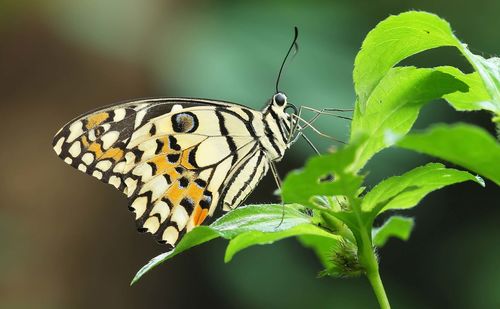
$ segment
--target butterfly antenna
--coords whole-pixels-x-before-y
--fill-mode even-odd
[[[292,43],[289,48],[287,53],[280,67],[276,82],[276,93],[280,92],[279,91],[279,83],[284,66],[289,56],[294,49],[295,47],[295,55],[298,51],[298,46],[297,42],[298,36],[298,29],[295,25],[294,27],[294,37]]]

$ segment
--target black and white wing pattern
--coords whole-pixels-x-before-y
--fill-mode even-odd
[[[88,113],[73,120],[63,127],[54,137],[53,146],[58,156],[71,166],[117,188],[129,197],[129,209],[135,213],[135,218],[139,231],[153,234],[159,242],[175,246],[184,233],[203,223],[208,223],[225,211],[229,211],[242,203],[267,172],[272,161],[280,160],[287,146],[282,128],[291,128],[287,119],[283,124],[275,121],[277,116],[271,103],[262,113],[236,104],[212,100],[173,98],[144,100],[115,105]]]

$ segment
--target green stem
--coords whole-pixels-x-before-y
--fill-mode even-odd
[[[353,220],[348,220],[350,221],[343,220],[349,227],[355,236],[358,248],[358,252],[359,262],[364,269],[367,277],[371,285],[378,302],[381,309],[391,309],[390,304],[385,291],[379,272],[379,267],[378,262],[372,242],[371,229],[373,221],[367,221],[361,216],[362,211],[359,202],[356,200],[350,200],[350,204],[352,208]]]
[[[366,272],[366,275],[371,285],[375,295],[377,299],[381,309],[390,309],[390,304],[383,285],[379,272],[379,267],[375,252],[369,237],[367,235],[366,231],[362,231],[362,235],[364,235],[362,243],[363,249],[361,253],[360,261],[364,267]]]
[[[380,306],[380,308],[385,309],[390,309],[390,305],[385,291],[377,266],[377,268],[375,271],[369,272],[366,274],[369,281],[376,296]]]

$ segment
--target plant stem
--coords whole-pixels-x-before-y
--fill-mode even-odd
[[[378,302],[381,309],[391,309],[390,304],[385,291],[379,272],[379,267],[378,262],[372,242],[371,229],[373,221],[364,221],[361,215],[362,211],[360,205],[354,200],[349,202],[352,208],[355,219],[351,223],[352,226],[350,228],[354,235],[358,246],[358,252],[359,262],[364,269],[367,277],[371,285]]]
[[[378,303],[381,309],[390,309],[391,305],[389,304],[389,300],[385,291],[384,285],[380,276],[377,257],[375,253],[371,239],[369,229],[361,224],[360,235],[359,243],[362,245],[359,247],[360,253],[359,261],[365,270],[366,276],[372,287],[374,293],[377,298]]]
[[[380,306],[380,308],[385,309],[390,309],[390,305],[385,291],[377,266],[377,270],[366,274],[369,281],[376,296]]]
[[[362,256],[361,260],[360,260],[365,268],[367,278],[368,278],[381,309],[390,309],[390,305],[379,272],[379,267],[375,252],[369,237],[367,237],[367,233],[362,232],[365,236],[363,239],[363,249],[361,254]]]

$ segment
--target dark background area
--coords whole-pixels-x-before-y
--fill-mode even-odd
[[[374,308],[377,303],[365,278],[349,279],[316,278],[320,266],[313,254],[291,239],[269,246],[254,247],[240,253],[227,265],[223,264],[224,241],[218,240],[196,248],[157,268],[131,288],[129,283],[136,271],[152,257],[162,252],[162,247],[150,238],[137,233],[124,196],[112,188],[67,166],[52,152],[51,141],[56,131],[70,119],[93,108],[128,99],[156,96],[189,96],[229,100],[259,109],[273,93],[275,76],[291,38],[293,25],[299,26],[300,51],[287,68],[280,85],[294,104],[316,107],[353,108],[352,67],[355,55],[368,31],[384,18],[411,9],[434,12],[449,21],[456,33],[474,52],[487,56],[499,54],[500,2],[496,0],[458,1],[420,1],[414,4],[404,1],[252,1],[161,1],[157,0],[17,1],[0,1],[0,129],[2,170],[0,180],[0,308],[83,308],[96,307],[145,308],[151,307],[186,308],[206,306],[224,308]],[[380,251],[381,273],[394,308],[500,308],[500,215],[498,187],[487,181],[486,189],[471,183],[460,184],[431,194],[419,207],[404,214],[416,217],[416,227],[409,241],[392,240]],[[367,166],[369,187],[387,177],[399,174],[431,159],[403,150],[386,150],[376,156]],[[435,122],[472,122],[494,132],[486,112],[457,113],[443,102],[434,102],[424,108],[415,128],[424,128]],[[470,72],[470,68],[455,49],[443,48],[407,59],[404,63],[425,66],[450,64]],[[311,152],[303,143],[292,148],[279,166],[281,174],[300,166]],[[268,176],[246,202],[275,202],[273,177]],[[318,127],[342,140],[347,140],[349,123],[339,119],[324,119]],[[323,151],[330,147],[326,140],[313,138]]]

